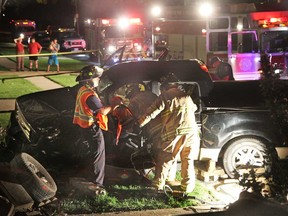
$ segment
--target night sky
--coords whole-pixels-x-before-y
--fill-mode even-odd
[[[7,0],[6,8],[3,12],[6,17],[2,17],[2,21],[8,22],[12,19],[28,19],[35,20],[37,24],[37,29],[45,29],[49,25],[55,25],[69,27],[73,27],[74,23],[74,17],[76,12],[75,5],[73,0],[46,0],[47,4],[40,4],[36,2],[40,0]],[[80,19],[103,17],[110,18],[119,16],[125,13],[135,17],[144,14],[144,6],[148,5],[149,0],[127,0],[123,1],[119,0],[79,0],[79,6],[78,8]]]
[[[1,18],[1,28],[3,29],[8,22],[12,19],[27,19],[36,20],[38,30],[45,29],[49,25],[54,25],[64,27],[74,27],[74,18],[76,11],[75,4],[75,0],[7,0],[6,8],[3,12],[6,16]],[[116,18],[124,14],[127,14],[131,17],[147,18],[151,7],[157,3],[165,5],[173,4],[181,2],[183,0],[78,0],[79,4],[78,8],[80,21],[84,21],[84,19],[90,18],[94,19],[99,17],[106,18]],[[261,1],[237,0],[229,0],[233,2],[259,2]],[[288,11],[288,0],[284,0],[280,9],[287,7]],[[227,0],[217,0],[218,3],[223,2],[230,2]],[[269,7],[270,9],[277,4],[273,3]],[[46,4],[39,4],[39,2],[43,2]],[[273,0],[268,1],[274,3]],[[201,0],[195,0],[196,2]]]
[[[5,15],[5,17],[2,17],[2,22],[11,20],[12,19],[26,19],[35,20],[37,24],[37,29],[46,29],[47,25],[56,25],[65,26],[70,27],[68,26],[73,26],[73,20],[75,12],[75,8],[71,1],[72,0],[58,0],[57,3],[47,3],[46,5],[37,3],[37,0],[8,0],[6,8],[3,12]]]

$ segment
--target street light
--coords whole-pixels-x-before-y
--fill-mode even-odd
[[[214,6],[210,3],[205,2],[207,3],[202,3],[199,7],[199,13],[201,16],[208,17],[212,15],[214,11]]]
[[[159,18],[162,12],[162,8],[159,6],[155,6],[151,8],[152,20],[152,24],[151,26],[152,30],[151,34],[152,32],[152,55],[154,59],[155,57],[155,39],[154,30],[155,32],[154,25],[154,20],[155,18]],[[155,31],[157,31],[161,30],[159,29],[157,30]]]
[[[154,6],[151,10],[152,15],[155,17],[157,17],[161,15],[162,10],[160,6]]]

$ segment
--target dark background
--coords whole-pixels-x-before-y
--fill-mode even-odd
[[[75,15],[78,11],[79,19],[79,25],[85,18],[115,18],[123,14],[129,14],[130,17],[141,17],[145,22],[145,19],[149,19],[151,6],[158,4],[167,7],[171,6],[176,7],[185,6],[189,0],[112,0],[6,0],[0,0],[0,4],[5,3],[5,9],[2,8],[1,19],[1,30],[4,30],[12,19],[25,19],[36,20],[38,30],[46,29],[48,25],[55,25],[63,27],[74,27]],[[225,4],[234,3],[255,3],[255,7],[260,11],[271,10],[288,10],[288,0],[214,0],[212,3],[218,5],[218,7],[223,9]],[[191,0],[191,10],[204,1],[196,0]],[[165,8],[163,13],[165,17]]]

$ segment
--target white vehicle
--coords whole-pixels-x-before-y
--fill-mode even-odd
[[[60,28],[56,31],[53,31],[50,37],[51,41],[52,40],[55,38],[57,39],[59,44],[60,44],[60,50],[63,51],[75,51],[86,50],[86,42],[74,29],[66,28]]]

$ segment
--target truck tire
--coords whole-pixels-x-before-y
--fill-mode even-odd
[[[268,157],[267,150],[264,143],[257,139],[253,138],[242,138],[232,142],[229,146],[225,151],[223,155],[223,168],[227,175],[231,178],[235,178],[235,174],[241,172],[239,171],[244,169],[248,170],[252,168],[264,168],[265,171],[268,167]]]
[[[41,202],[49,199],[55,196],[57,189],[56,184],[53,179],[44,167],[35,159],[27,153],[20,153],[15,156],[10,163],[12,171],[16,174],[16,177],[18,181],[24,188],[27,192],[33,199],[33,200],[37,202]]]

